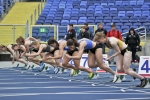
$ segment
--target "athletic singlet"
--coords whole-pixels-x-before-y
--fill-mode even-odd
[[[41,51],[45,52],[50,52],[50,46],[48,45],[46,45],[46,48]]]
[[[92,41],[88,39],[84,38],[79,40],[78,41],[79,45],[81,42],[82,41],[86,41],[86,47],[85,45],[84,50],[88,50],[93,48]]]
[[[63,50],[64,50],[68,51],[69,49],[66,45]],[[67,41],[65,40],[61,39],[63,40],[59,40],[58,43],[62,42],[63,41]]]
[[[117,43],[118,47],[119,45],[120,51],[123,47],[123,42],[121,40],[117,39],[118,40]],[[109,42],[110,40],[110,38],[108,37]]]

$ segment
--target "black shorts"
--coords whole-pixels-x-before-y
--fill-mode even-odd
[[[102,44],[95,44],[97,45],[93,48],[89,50],[94,54],[95,54],[95,52],[98,48],[102,48],[103,47]]]
[[[50,53],[54,55],[55,51],[60,49],[58,48],[60,47],[55,47],[53,51],[51,52]]]
[[[75,49],[71,51],[67,51],[68,54],[72,56],[75,51],[79,51],[78,50],[76,47]]]
[[[36,52],[37,53],[39,51],[33,48],[29,51],[32,52]]]
[[[123,50],[121,50],[121,53],[124,57],[125,52],[130,51],[132,50],[130,49],[132,48],[128,47]]]

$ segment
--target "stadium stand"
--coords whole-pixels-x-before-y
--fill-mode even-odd
[[[47,24],[53,25],[57,25],[64,26],[70,24],[77,24],[81,25],[87,22],[90,24],[97,24],[101,22],[103,22],[105,26],[106,29],[110,30],[111,29],[106,26],[111,26],[109,25],[113,22],[116,23],[118,29],[122,32],[126,32],[132,27],[137,28],[144,25],[144,23],[150,22],[150,16],[149,18],[150,11],[149,7],[150,5],[150,1],[148,0],[83,0],[47,0],[47,2],[43,10],[36,23],[36,25],[49,25]]]
[[[18,2],[16,3],[15,4],[9,12],[4,18],[1,22],[0,24],[12,25],[17,24],[22,24],[26,25],[25,24],[28,19],[30,24],[30,15],[33,14],[35,7],[37,10],[39,2]],[[3,44],[7,45],[11,43],[12,43],[12,28],[14,27],[10,26],[1,26],[0,28],[0,32],[5,34],[1,35],[0,43]],[[15,39],[19,37],[19,36],[23,36],[24,38],[25,32],[25,28],[27,27],[23,26],[15,26]],[[23,7],[21,6],[24,5]],[[38,19],[38,14],[37,17]]]

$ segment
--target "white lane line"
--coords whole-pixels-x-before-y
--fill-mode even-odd
[[[109,89],[111,87],[91,87],[93,86],[89,87],[85,87],[73,86],[48,86],[44,87],[1,87],[0,90],[4,90],[15,89],[39,89],[52,88],[63,88],[61,89],[66,88],[82,88],[85,89],[83,88],[89,89],[87,88],[94,89],[101,89],[99,88],[103,89],[107,89],[105,88]]]
[[[60,84],[65,83],[69,83],[66,81],[53,81],[41,82],[43,81],[39,82],[40,81],[36,82],[34,82],[28,81],[30,82],[25,81],[27,82],[0,82],[0,84],[29,84],[27,83],[33,84],[38,83],[36,84],[49,83],[62,83]],[[71,84],[76,84],[80,82],[78,82],[74,82]],[[84,85],[87,86],[92,86],[90,85]]]
[[[71,80],[78,81],[78,82],[91,83],[91,84],[98,84],[98,85],[103,85],[104,86],[112,87],[112,88],[124,89],[124,87],[111,86],[111,85],[99,84],[99,83],[95,83],[95,82],[87,82],[88,81],[76,80],[76,79],[71,79]],[[141,92],[141,93],[147,93],[147,94],[150,94],[150,92],[147,92],[147,91],[141,91],[141,90],[129,89],[129,88],[125,90],[137,91],[137,92]],[[69,80],[69,78],[64,78],[64,77],[57,77],[57,76],[53,76],[54,78],[65,79]],[[9,70],[14,70],[14,71],[20,72],[20,70],[10,69]],[[39,73],[39,75],[43,75],[43,76],[50,76],[50,75],[41,74]],[[31,73],[34,74],[34,72],[27,72],[27,71],[25,71],[26,73]],[[52,75],[51,75],[52,76]]]
[[[124,98],[112,99],[96,99],[99,100],[150,100],[150,97],[143,97],[141,98]]]
[[[134,94],[138,95],[136,94],[140,95],[144,95],[146,94],[136,93],[119,93],[121,92],[115,93],[90,93],[76,92],[57,92],[55,93],[8,93],[0,94],[0,97],[4,97],[13,96],[29,96],[42,95],[48,95],[52,94],[52,95],[56,94],[67,95],[78,95],[76,94],[80,95],[84,94],[93,95],[101,95],[99,94],[104,95],[108,95],[113,94],[111,95],[115,94],[120,95],[118,94],[125,95],[134,95]],[[116,99],[115,98],[115,100],[116,100]]]

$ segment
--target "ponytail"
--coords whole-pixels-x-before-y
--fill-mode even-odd
[[[110,49],[112,49],[113,48],[111,44],[110,45],[110,41],[105,42],[107,43],[103,43]]]

